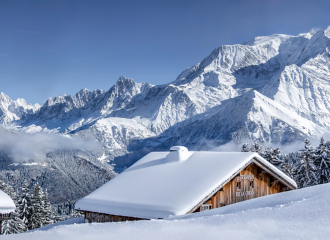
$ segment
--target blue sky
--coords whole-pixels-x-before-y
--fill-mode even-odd
[[[215,1],[185,1],[181,0],[145,1],[101,1],[72,1],[68,0],[16,1],[0,1],[0,91],[5,93],[15,100],[19,97],[26,99],[28,103],[44,103],[47,98],[65,94],[73,95],[82,88],[94,89],[99,88],[107,90],[114,84],[121,75],[131,78],[138,82],[149,82],[153,84],[163,84],[174,80],[184,69],[200,62],[217,47],[227,44],[237,44],[256,36],[280,33],[296,35],[314,28],[324,28],[330,25],[330,1],[292,1],[288,0],[238,1],[233,0]]]

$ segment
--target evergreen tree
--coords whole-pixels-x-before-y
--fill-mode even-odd
[[[279,148],[274,149],[271,147],[267,147],[266,145],[265,150],[263,154],[263,157],[272,164],[281,169],[283,164],[283,160],[279,159],[278,156],[280,153],[280,152]]]
[[[5,192],[6,192],[7,188],[7,185],[4,181],[0,180],[0,190],[1,190]]]
[[[325,142],[323,137],[322,137],[319,145],[316,149],[315,154],[315,158],[316,174],[317,180],[319,184],[328,183],[330,179],[330,152],[329,145]]]
[[[43,226],[43,216],[44,212],[43,195],[43,191],[39,184],[37,182],[34,186],[33,190],[32,201],[32,209],[31,220],[29,225],[28,228],[31,229],[39,228]]]
[[[315,185],[317,184],[316,171],[316,166],[315,168],[313,157],[314,159],[314,149],[310,146],[310,142],[307,138],[305,141],[305,148],[299,152],[301,152],[299,157],[300,161],[298,162],[296,180],[299,188]]]
[[[70,216],[70,218],[84,217],[84,214],[80,211],[78,211],[74,209],[71,213]]]
[[[6,220],[4,221],[2,221],[1,228],[1,233],[2,235],[6,235],[11,234],[11,230],[10,232],[11,226],[10,221]]]
[[[54,223],[59,222],[63,220],[61,216],[57,211],[53,211],[52,214],[52,220]]]
[[[242,145],[241,152],[250,152],[249,145],[248,143],[245,143]]]
[[[7,184],[6,187],[5,192],[10,196],[13,201],[14,201],[15,205],[17,205],[17,200],[16,202],[17,198],[16,193],[11,185]]]
[[[32,228],[28,228],[33,224],[31,224],[32,206],[32,201],[29,188],[29,184],[28,181],[25,181],[23,186],[21,195],[19,199],[18,200],[18,214],[20,218],[24,224],[26,229],[24,230],[29,230]]]
[[[42,221],[42,225],[44,226],[50,224],[51,224],[55,221],[52,220],[52,212],[51,205],[48,199],[48,194],[47,189],[46,191],[43,195],[43,206],[42,211],[43,209]]]
[[[12,213],[12,218],[8,220],[3,221],[1,229],[2,234],[6,235],[8,234],[19,233],[25,231],[25,225],[23,221],[19,218],[18,213],[18,209],[16,208],[14,213]],[[11,198],[14,202],[17,208],[18,204],[17,199],[18,198],[17,195],[11,185],[7,184],[1,184],[0,182],[0,184],[4,190]]]
[[[20,233],[26,230],[26,227],[23,221],[19,217],[17,213],[17,211],[16,211],[12,214],[12,218],[9,220],[7,220],[3,221],[1,230],[4,235]]]
[[[250,149],[251,152],[255,152],[259,154],[260,156],[264,156],[263,155],[262,147],[256,142],[253,144],[252,145]]]
[[[293,179],[295,179],[296,171],[294,164],[290,162],[290,163],[283,161],[282,166],[282,171],[288,176]]]

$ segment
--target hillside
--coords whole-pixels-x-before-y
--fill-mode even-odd
[[[3,239],[8,239],[17,240],[30,238],[35,240],[42,239],[69,239],[73,240],[77,239],[81,240],[86,239],[106,239],[110,238],[119,239],[230,239],[327,239],[328,236],[330,220],[328,214],[330,210],[330,205],[327,203],[330,196],[330,184],[324,184],[297,190],[290,191],[258,198],[238,203],[220,208],[199,213],[180,216],[163,220],[128,222],[81,224],[59,226],[51,228],[48,226],[46,231],[36,231],[34,232],[3,236]]]

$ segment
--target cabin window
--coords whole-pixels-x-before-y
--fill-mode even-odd
[[[241,182],[237,182],[236,185],[236,189],[239,190],[241,189]]]
[[[209,210],[210,209],[210,205],[208,204],[203,204],[201,207],[201,211]]]
[[[253,188],[254,188],[254,181],[250,181],[250,187]]]

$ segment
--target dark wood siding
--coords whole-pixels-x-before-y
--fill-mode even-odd
[[[107,214],[94,212],[84,211],[85,218],[85,222],[113,222],[128,221],[147,220],[147,219],[138,218],[123,216]]]
[[[0,212],[0,221],[4,220],[8,220],[11,219],[12,215],[12,213],[5,214],[1,214]]]
[[[247,200],[259,197],[286,191],[286,186],[269,174],[256,165],[255,164],[251,164],[243,170],[210,198],[200,205],[194,212],[198,212],[202,210],[202,206],[209,205],[209,209],[212,209]]]

